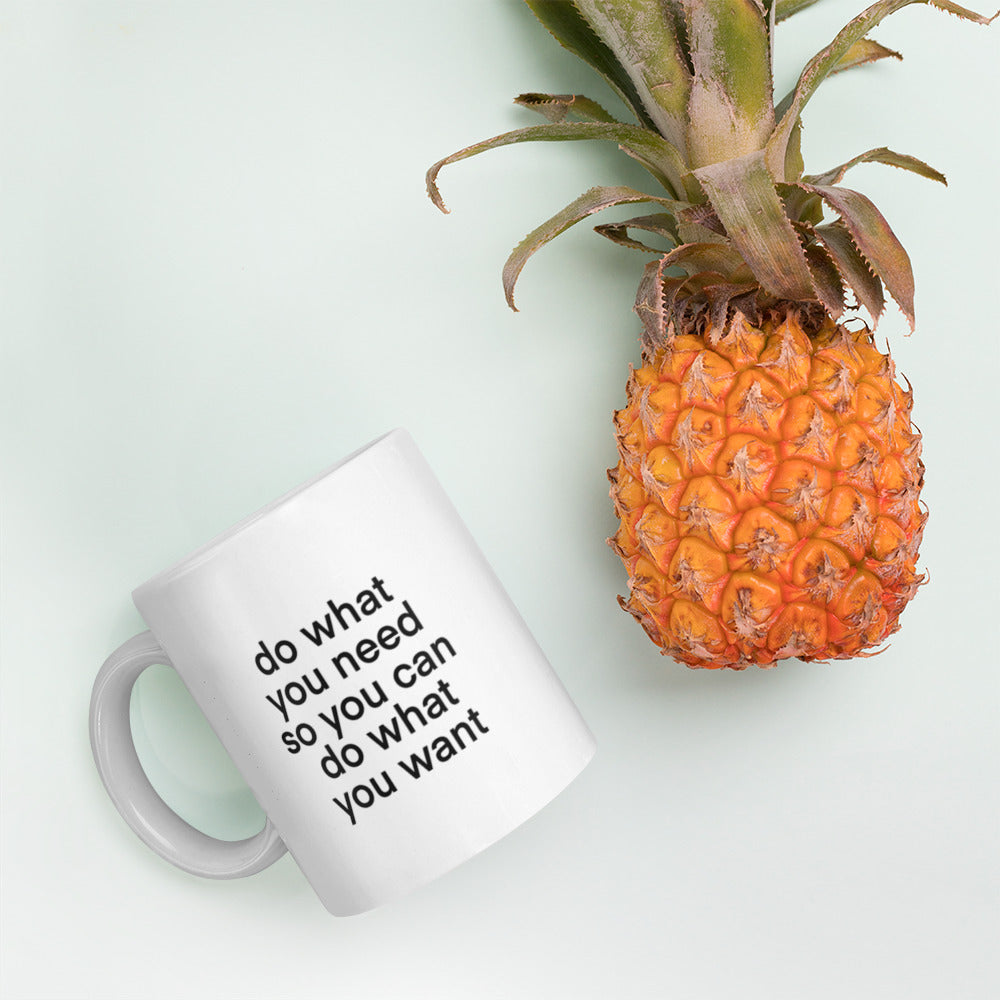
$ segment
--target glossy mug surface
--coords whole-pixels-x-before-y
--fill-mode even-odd
[[[139,836],[157,852],[188,871],[218,879],[252,874],[289,850],[329,911],[339,916],[361,912],[408,891],[459,864],[511,831],[552,799],[582,770],[594,752],[594,738],[407,432],[396,430],[372,443],[134,590],[133,599],[150,630],[127,642],[107,660],[95,684],[91,710],[91,737],[98,768],[115,804]],[[221,842],[191,828],[161,801],[141,771],[128,727],[128,700],[134,680],[153,662],[175,667],[268,816],[265,829],[245,842]]]

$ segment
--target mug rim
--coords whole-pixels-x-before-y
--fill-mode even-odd
[[[223,547],[271,514],[290,503],[307,491],[388,440],[394,438],[412,441],[411,437],[403,427],[396,427],[376,437],[292,489],[282,494],[238,521],[183,557],[147,579],[132,591],[133,601],[140,594],[168,582],[200,565]]]

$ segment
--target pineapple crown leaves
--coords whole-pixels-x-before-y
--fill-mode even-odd
[[[436,179],[442,167],[487,150],[520,142],[598,140],[614,142],[655,177],[663,192],[651,195],[626,186],[592,188],[534,230],[512,251],[503,271],[505,296],[512,309],[514,285],[528,257],[568,228],[606,208],[646,203],[655,213],[595,227],[597,232],[621,246],[657,254],[643,274],[636,305],[647,345],[666,342],[678,328],[726,318],[731,308],[789,300],[839,318],[851,292],[877,323],[889,292],[913,327],[913,272],[908,256],[881,213],[867,197],[840,184],[848,170],[861,163],[882,163],[946,184],[944,175],[915,157],[879,146],[820,174],[805,174],[800,148],[802,111],[822,82],[832,75],[900,54],[867,37],[884,18],[904,7],[918,2],[983,25],[995,20],[946,0],[879,0],[852,20],[805,65],[793,90],[775,104],[772,72],[775,26],[819,0],[524,0],[539,20],[562,45],[599,72],[635,117],[636,124],[620,121],[597,103],[580,95],[521,94],[515,102],[542,115],[547,123],[507,132],[463,149],[435,163],[426,174],[429,196],[445,212]],[[666,253],[630,235],[632,229],[655,234],[670,245]]]

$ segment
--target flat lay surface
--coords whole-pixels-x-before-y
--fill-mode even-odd
[[[511,101],[520,92],[583,93],[613,107],[616,98],[542,29],[519,0],[360,4],[297,2],[0,2],[0,272],[3,276],[0,441],[2,460],[0,992],[6,1000],[406,998],[993,998],[1000,990],[1000,763],[996,618],[996,337],[992,298],[1000,147],[994,131],[1000,27],[981,28],[920,5],[896,14],[872,34],[904,55],[830,80],[811,102],[802,143],[807,167],[818,172],[878,145],[909,151],[947,174],[948,188],[880,164],[857,166],[850,183],[878,203],[914,261],[917,331],[890,305],[877,333],[914,389],[930,513],[919,564],[931,573],[884,652],[874,658],[722,671],[691,670],[661,655],[616,601],[625,573],[604,541],[616,528],[604,471],[617,460],[611,420],[639,354],[639,322],[631,310],[645,255],[616,248],[581,224],[531,259],[519,282],[517,315],[505,306],[499,271],[512,245],[574,195],[598,183],[650,187],[640,168],[608,143],[524,144],[447,167],[438,179],[451,215],[438,213],[423,190],[428,165],[475,140],[539,121]],[[431,884],[358,918],[329,916],[290,857],[244,881],[204,881],[169,866],[133,836],[106,796],[89,753],[87,711],[93,677],[110,651],[144,627],[129,592],[236,522],[394,426],[409,429],[596,736],[598,755],[559,798],[495,846]],[[182,816],[211,835],[237,840],[261,829],[261,811],[173,671],[154,666],[140,679],[131,702],[136,745],[153,783]],[[778,28],[777,77],[781,91],[864,3],[825,0]]]

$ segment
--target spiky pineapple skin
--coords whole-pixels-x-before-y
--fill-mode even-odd
[[[629,597],[618,599],[665,653],[694,668],[768,666],[783,658],[819,660],[865,655],[898,629],[899,615],[924,579],[915,569],[926,513],[919,499],[923,480],[920,434],[911,422],[912,392],[898,385],[892,359],[877,348],[868,329],[852,330],[827,318],[817,330],[807,333],[795,308],[788,308],[751,325],[740,313],[722,330],[676,337],[669,347],[645,351],[643,366],[629,375],[626,404],[615,416],[620,462],[608,475],[619,528],[609,542],[621,557],[629,576]]]

